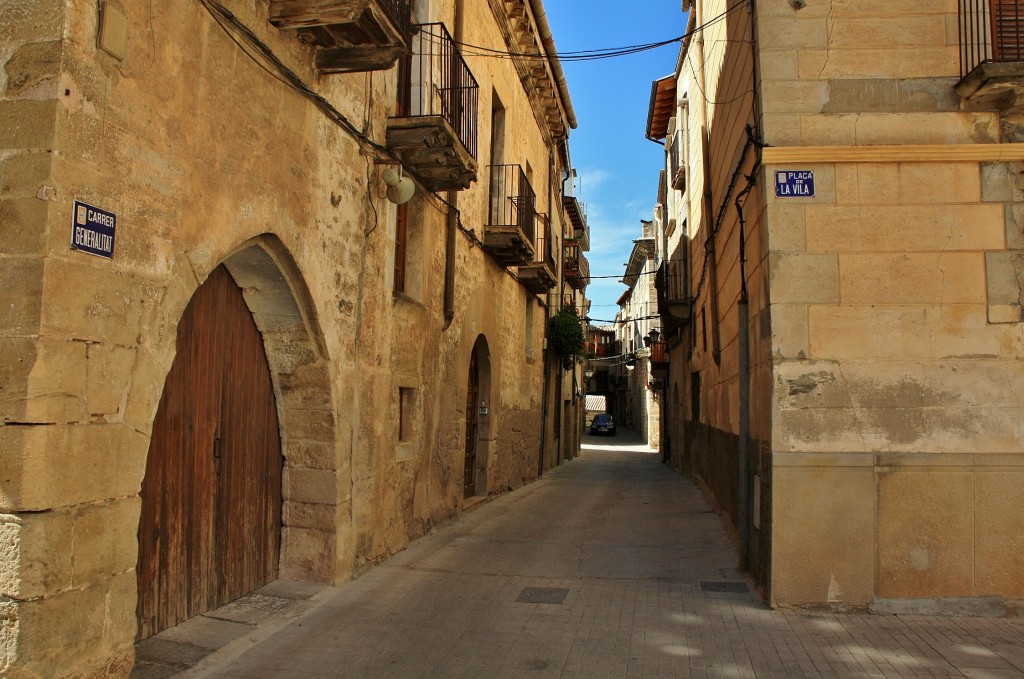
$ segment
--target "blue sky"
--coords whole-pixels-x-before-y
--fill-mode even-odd
[[[590,267],[592,275],[622,275],[634,239],[640,237],[640,219],[650,219],[657,196],[658,171],[663,167],[663,147],[644,138],[652,81],[673,72],[680,45],[676,43],[646,52],[609,59],[563,63],[579,127],[570,134],[570,155],[579,175],[578,195],[587,206],[591,235]],[[545,0],[545,7],[559,53],[643,44],[669,39],[684,34],[686,24],[679,0],[638,0],[628,4],[618,0]],[[616,279],[592,280],[587,296],[594,302],[590,315],[593,319],[612,319],[617,309],[614,303],[626,288]]]

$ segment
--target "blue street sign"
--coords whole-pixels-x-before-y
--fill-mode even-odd
[[[109,259],[113,259],[116,223],[116,218],[115,214],[75,200],[74,204],[72,233],[70,247],[74,250],[78,250]]]
[[[813,197],[815,194],[814,179],[814,175],[813,171],[803,170],[805,171],[777,171],[775,174],[775,193],[776,197]]]

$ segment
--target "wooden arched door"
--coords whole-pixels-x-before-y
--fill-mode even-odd
[[[464,497],[469,498],[476,494],[476,484],[477,450],[479,435],[479,369],[476,350],[471,354],[468,383],[466,411],[466,434],[464,472]]]
[[[139,640],[231,601],[277,578],[280,549],[282,459],[279,429],[270,373],[260,334],[237,286],[224,266],[218,267],[195,293],[178,325],[176,358],[168,375],[155,421],[141,497],[138,575],[138,636]]]

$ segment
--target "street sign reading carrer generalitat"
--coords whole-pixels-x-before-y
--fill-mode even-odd
[[[70,247],[74,250],[78,250],[109,259],[113,258],[116,224],[116,214],[75,200],[73,214],[73,221]]]
[[[794,171],[775,171],[775,195],[780,198],[789,197],[814,197],[815,193],[814,180],[814,172],[809,170],[798,170]]]

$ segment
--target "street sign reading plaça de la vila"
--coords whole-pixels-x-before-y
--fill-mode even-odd
[[[74,204],[71,248],[109,259],[113,257],[116,223],[116,218],[115,214],[75,200]]]
[[[815,193],[814,180],[814,175],[813,171],[805,170],[800,171],[776,171],[775,187],[776,197],[814,197]]]

